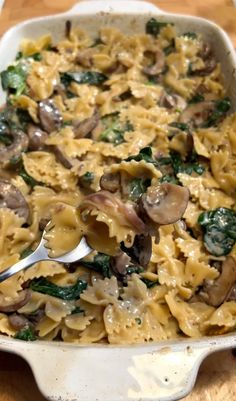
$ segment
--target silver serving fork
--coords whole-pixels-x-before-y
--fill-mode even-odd
[[[41,240],[38,246],[33,253],[26,257],[7,269],[0,273],[0,282],[4,281],[13,275],[23,270],[28,268],[32,265],[40,261],[55,261],[63,263],[70,263],[75,262],[81,259],[91,253],[93,249],[90,248],[86,241],[85,237],[83,237],[78,245],[74,249],[59,257],[53,258],[47,255],[49,250],[45,247],[47,240],[43,237],[46,233],[46,227],[43,232]],[[49,222],[47,226],[51,223]]]

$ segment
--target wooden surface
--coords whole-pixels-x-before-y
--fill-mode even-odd
[[[233,356],[231,351],[227,351],[214,354],[207,358],[201,366],[195,387],[192,393],[183,400],[185,401],[236,401],[236,357]],[[40,394],[30,369],[24,361],[18,357],[5,353],[0,353],[0,401],[45,401],[44,397]],[[151,2],[157,5],[164,10],[181,13],[196,15],[211,19],[223,27],[228,33],[232,39],[236,47],[236,9],[234,9],[231,0],[152,0]],[[0,19],[0,35],[9,27],[25,19],[38,16],[60,12],[70,8],[77,1],[73,0],[5,0],[5,4]]]

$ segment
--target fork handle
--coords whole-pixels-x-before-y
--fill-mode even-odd
[[[9,268],[0,273],[0,283],[4,281],[11,276],[29,267],[33,264],[41,260],[41,259],[38,258],[38,254],[37,250],[31,254],[18,262]]]

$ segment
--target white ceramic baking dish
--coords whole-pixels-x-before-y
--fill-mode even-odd
[[[91,345],[77,345],[53,342],[41,342],[27,343],[0,335],[0,349],[20,355],[28,362],[31,367],[41,392],[50,400],[71,401],[168,401],[180,399],[189,393],[194,385],[199,367],[203,359],[212,352],[229,348],[236,347],[236,334],[193,340],[183,340],[131,346]],[[0,70],[5,69],[10,62],[14,59],[20,42],[22,38],[35,38],[43,34],[51,32],[56,42],[64,33],[64,24],[68,18],[95,36],[100,27],[106,25],[116,26],[126,33],[143,32],[146,21],[152,16],[165,21],[174,22],[179,32],[194,31],[201,33],[204,39],[212,44],[217,60],[221,61],[228,94],[231,98],[234,109],[236,109],[236,79],[235,74],[236,60],[233,47],[229,39],[223,30],[213,23],[203,19],[194,17],[165,13],[150,3],[135,1],[114,0],[106,1],[95,0],[82,2],[75,5],[68,13],[34,19],[21,23],[9,30],[3,37],[0,43]],[[4,95],[1,90],[0,97],[0,103],[4,103]]]

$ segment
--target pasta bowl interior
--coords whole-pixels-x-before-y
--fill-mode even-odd
[[[0,42],[1,98],[0,129],[0,267],[1,271],[25,257],[36,247],[44,227],[51,220],[46,236],[51,256],[61,255],[74,247],[84,234],[94,250],[88,257],[70,266],[52,262],[40,262],[0,284],[0,349],[17,353],[29,362],[41,391],[51,400],[111,400],[149,400],[175,400],[185,395],[192,389],[201,360],[211,352],[234,346],[236,322],[235,284],[236,280],[236,134],[235,59],[233,47],[226,34],[214,24],[203,19],[164,13],[151,4],[139,1],[89,1],[80,3],[67,13],[26,21],[9,30]]]

